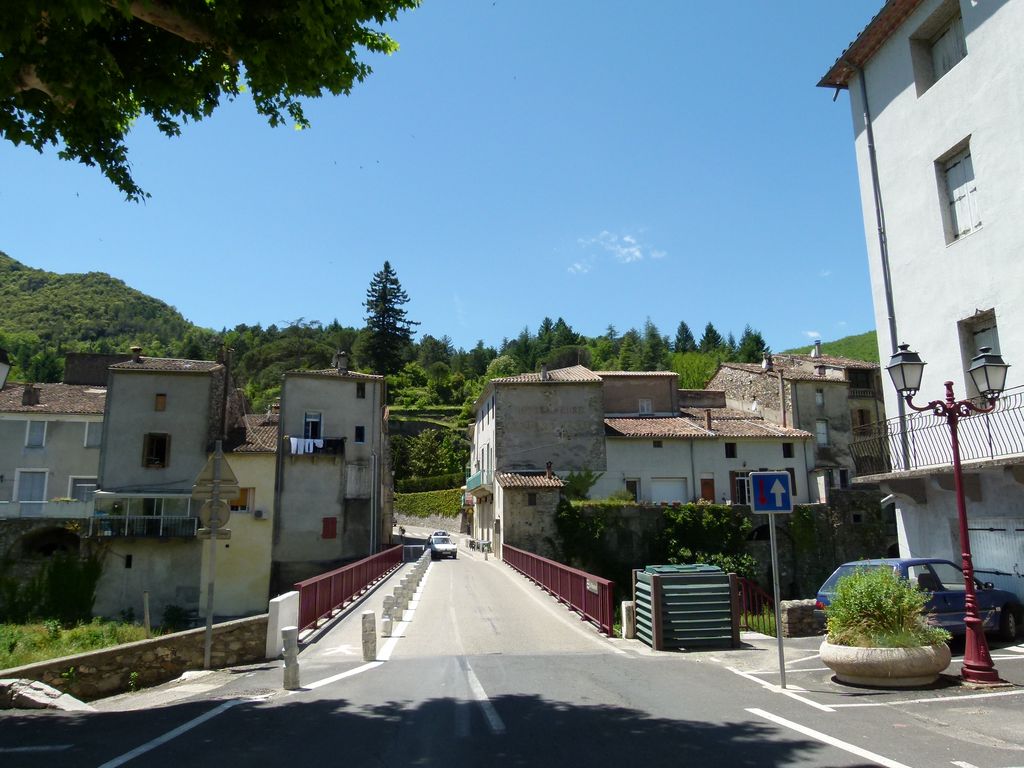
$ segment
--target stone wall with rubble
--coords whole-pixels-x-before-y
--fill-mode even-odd
[[[82,700],[88,701],[162,683],[176,678],[186,671],[202,669],[204,661],[205,628],[198,628],[82,654],[55,659],[0,671],[0,678],[16,678],[37,680]],[[268,615],[263,615],[214,625],[211,655],[211,667],[220,668],[265,660]]]

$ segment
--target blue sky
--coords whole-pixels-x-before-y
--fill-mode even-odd
[[[129,145],[135,178],[153,197],[144,204],[130,203],[95,170],[0,143],[0,249],[29,266],[59,272],[104,271],[178,308],[190,321],[212,328],[315,320],[362,326],[366,288],[374,272],[389,259],[411,299],[406,308],[421,334],[449,335],[457,346],[495,344],[546,317],[563,317],[579,332],[596,336],[612,323],[621,332],[651,320],[668,336],[683,319],[698,337],[707,322],[738,337],[748,322],[777,350],[871,330],[873,321],[848,100],[814,84],[883,4],[881,0],[698,2],[658,0],[634,4],[601,0],[426,0],[389,29],[402,47],[396,55],[371,59],[375,72],[349,96],[310,101],[311,130],[270,129],[245,98],[223,105],[213,117],[168,140],[145,121],[132,130]]]

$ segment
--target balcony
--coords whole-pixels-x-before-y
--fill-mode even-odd
[[[127,515],[99,515],[91,517],[87,536],[94,538],[155,538],[159,539],[176,538],[195,538],[199,522],[198,518],[190,516],[173,516],[151,515],[147,516]]]
[[[906,419],[906,434],[901,433],[898,418],[856,428],[851,448],[858,474],[862,476],[949,466],[952,462],[950,434],[946,420],[931,413],[909,413]],[[1002,459],[1024,455],[1024,386],[1003,393],[992,413],[973,415],[960,421],[958,426],[961,460],[967,462]]]
[[[870,388],[859,388],[849,387],[848,394],[849,399],[865,399],[874,400],[879,399],[878,396],[874,390]]]
[[[479,495],[488,494],[493,492],[493,472],[490,470],[481,470],[467,477],[466,484],[466,491],[475,495]]]
[[[346,437],[327,437],[316,439],[309,439],[286,435],[283,438],[283,451],[286,455],[299,456],[344,456]]]
[[[26,501],[0,502],[0,519],[9,518],[77,519],[85,519],[91,517],[94,511],[94,502],[90,501]]]

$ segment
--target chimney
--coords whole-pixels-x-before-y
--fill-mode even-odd
[[[712,418],[710,409],[705,409],[705,427],[708,431],[712,431]]]
[[[24,389],[22,399],[22,405],[27,406],[31,406],[38,405],[40,400],[40,390],[31,383],[26,383]]]
[[[549,376],[548,370],[546,364],[542,364],[540,374],[541,381],[549,381]]]
[[[142,347],[137,345],[130,348],[132,355],[132,363],[141,363],[141,355]]]
[[[280,398],[276,398],[270,405],[269,411],[273,414],[280,414]]]
[[[814,347],[811,353],[811,356],[817,358],[822,356],[821,348],[821,340],[819,339],[814,341]]]
[[[334,357],[334,366],[339,373],[346,374],[348,373],[348,356],[347,352],[339,350],[336,353]]]
[[[766,352],[763,357],[762,364],[762,371],[771,373],[774,370],[773,359],[771,355]]]
[[[550,479],[553,475],[552,466],[552,461],[547,461],[546,466],[545,477]]]

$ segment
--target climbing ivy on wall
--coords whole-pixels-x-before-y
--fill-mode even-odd
[[[462,491],[458,489],[445,490],[411,493],[396,493],[394,503],[394,513],[399,514],[425,518],[430,516],[457,517],[461,512],[461,501]]]
[[[8,575],[6,567],[0,571],[0,623],[22,623],[35,619],[53,619],[68,627],[91,620],[97,584],[102,571],[102,559],[96,554],[83,558],[67,553],[57,553],[40,570],[34,577],[26,581],[20,581]]]

